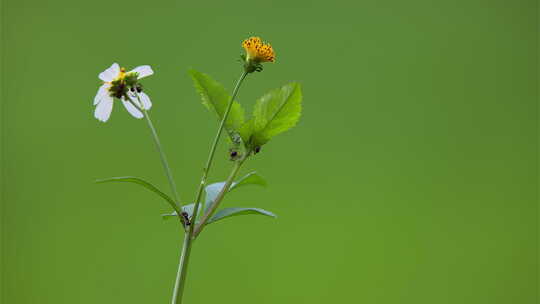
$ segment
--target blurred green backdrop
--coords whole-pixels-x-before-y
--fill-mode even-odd
[[[2,303],[169,303],[182,237],[176,221],[162,221],[160,214],[169,211],[167,204],[145,189],[129,184],[93,185],[93,179],[125,175],[141,176],[168,190],[146,123],[132,118],[118,103],[106,125],[94,120],[92,102],[100,82],[96,76],[115,61],[128,68],[149,63],[157,73],[143,82],[155,105],[151,113],[172,166],[182,197],[192,200],[217,122],[203,107],[186,72],[189,67],[205,71],[231,89],[241,70],[237,62],[241,40],[255,33],[274,44],[278,62],[249,77],[238,97],[248,110],[258,96],[291,80],[301,81],[304,92],[303,118],[295,129],[274,139],[242,172],[255,169],[271,183],[267,189],[252,187],[230,194],[225,206],[258,206],[276,212],[280,218],[240,217],[210,226],[194,246],[185,303],[509,303],[538,304],[538,46],[538,1],[472,0],[444,1],[413,0],[367,1],[132,1],[2,0]],[[229,169],[224,146],[210,180],[224,180]]]

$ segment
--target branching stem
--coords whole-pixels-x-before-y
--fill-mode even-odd
[[[203,229],[209,219],[215,212],[219,206],[219,205],[225,196],[235,179],[243,163],[247,158],[250,154],[247,154],[240,159],[241,160],[236,161],[232,170],[222,189],[220,191],[211,207],[208,211],[204,213],[199,222],[195,227],[193,237],[196,238],[200,233]]]
[[[193,213],[191,220],[191,225],[188,226],[188,230],[185,236],[178,270],[172,300],[172,304],[181,304],[182,301],[189,259],[194,238],[194,230],[199,208],[201,203],[202,194],[206,185],[207,179],[221,135],[235,99],[241,85],[248,73],[244,71],[236,83],[230,100],[219,126],[215,137],[212,144],[206,164],[203,170],[203,174],[198,188]]]

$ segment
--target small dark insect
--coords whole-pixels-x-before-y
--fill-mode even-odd
[[[142,91],[143,90],[141,85],[139,85],[141,84],[137,85],[136,89],[138,93],[141,93]]]
[[[191,224],[190,222],[189,215],[188,213],[184,211],[184,212],[181,213],[182,218],[183,216],[184,222],[187,225],[185,226],[189,226]]]
[[[260,146],[256,146],[258,147],[255,147],[254,153],[256,154],[260,152],[261,151],[261,147]]]
[[[237,156],[238,156],[238,152],[236,151],[232,151],[230,154],[231,158],[233,158]]]

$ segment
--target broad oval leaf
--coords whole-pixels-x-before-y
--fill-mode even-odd
[[[189,73],[193,79],[195,88],[201,96],[202,102],[207,109],[216,114],[219,121],[223,119],[228,104],[231,98],[226,89],[219,83],[206,74],[197,71],[192,69]],[[243,124],[244,122],[244,110],[238,102],[234,101],[228,117],[225,123],[225,127],[234,143],[235,140],[235,135]]]
[[[269,211],[263,209],[257,208],[240,208],[236,207],[234,208],[229,208],[221,209],[208,220],[206,224],[209,224],[226,218],[235,216],[255,214],[267,216],[276,218],[277,216],[273,213]]]
[[[140,178],[135,177],[131,176],[126,176],[124,177],[115,177],[97,180],[95,181],[96,183],[119,182],[124,182],[133,183],[144,187],[148,189],[157,194],[167,201],[176,212],[178,208],[174,200],[150,183]]]
[[[271,91],[260,98],[254,106],[253,121],[248,121],[241,129],[242,138],[245,139],[251,129],[252,133],[250,139],[252,146],[261,146],[268,142],[273,137],[295,126],[299,119],[301,114],[301,108],[302,94],[300,84],[292,82],[282,87]]]

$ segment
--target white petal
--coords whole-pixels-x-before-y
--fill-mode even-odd
[[[148,110],[152,107],[152,103],[148,95],[143,92],[142,92],[140,93],[139,94],[140,100],[142,104],[142,108],[146,110]]]
[[[106,122],[109,118],[111,114],[113,106],[113,98],[109,96],[105,96],[107,97],[102,98],[101,102],[99,102],[95,109],[94,116],[99,120],[103,122]]]
[[[144,66],[139,66],[135,68],[131,71],[129,72],[134,72],[138,73],[138,79],[140,79],[149,76],[153,74],[153,71],[149,65],[142,65]]]
[[[110,86],[110,84],[106,83],[99,88],[94,100],[94,102],[93,104],[95,105],[100,102],[103,98],[104,97],[108,95],[108,89]]]
[[[132,103],[124,99],[122,99],[122,101],[125,107],[130,114],[134,117],[139,119],[143,117],[143,113],[136,108]]]
[[[119,75],[120,69],[119,65],[117,63],[113,63],[110,67],[101,73],[100,73],[98,77],[102,80],[106,82],[110,82],[111,81]]]

